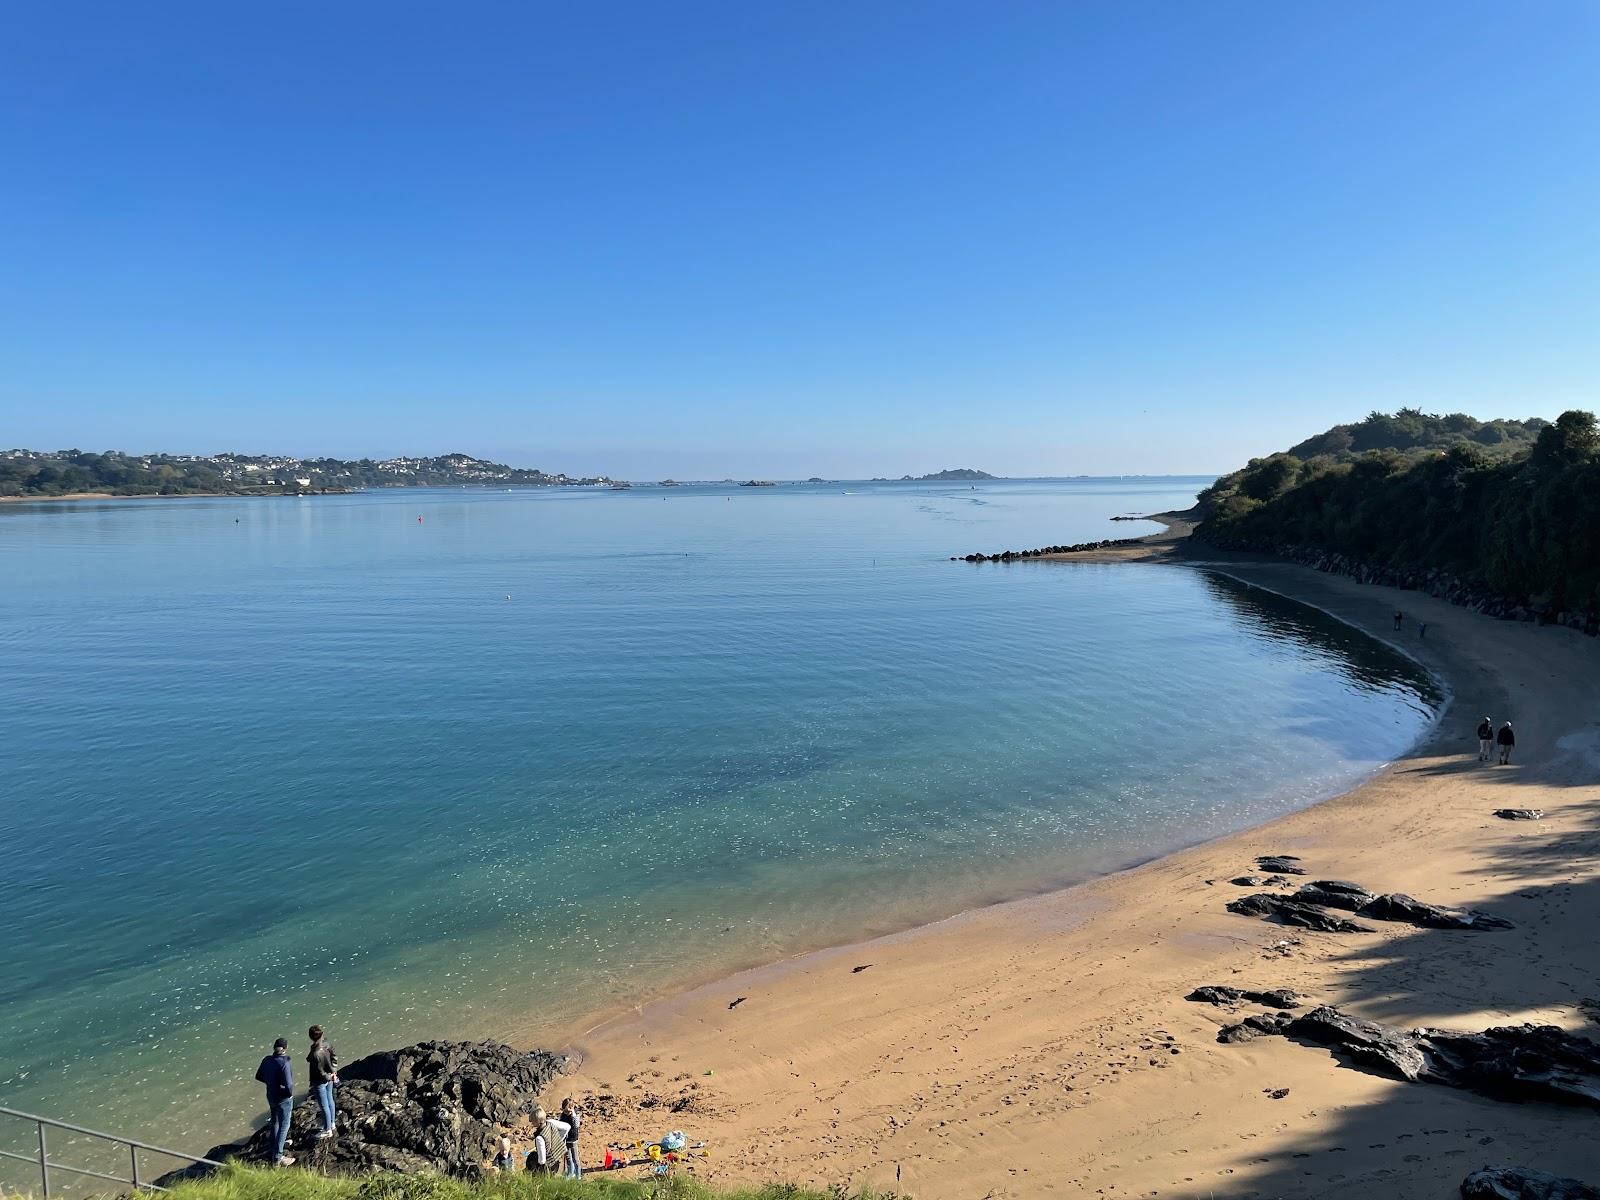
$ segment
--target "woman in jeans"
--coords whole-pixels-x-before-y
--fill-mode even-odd
[[[331,1139],[335,1133],[335,1109],[333,1092],[337,1079],[337,1059],[334,1050],[325,1040],[323,1027],[314,1024],[308,1031],[311,1044],[307,1057],[312,1091],[316,1098],[321,1113],[323,1128],[318,1140]]]

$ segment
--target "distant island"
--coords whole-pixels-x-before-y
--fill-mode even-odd
[[[577,478],[490,462],[459,452],[435,457],[348,460],[226,453],[206,456],[65,450],[50,452],[14,449],[0,453],[0,498],[48,498],[88,493],[127,496],[218,494],[241,495],[297,495],[385,487],[473,485],[556,486],[591,485],[610,482],[604,477]]]
[[[992,480],[999,478],[984,471],[968,468],[942,470],[920,476],[904,475],[899,478],[899,482],[938,482]],[[871,482],[891,482],[885,477],[875,477]]]

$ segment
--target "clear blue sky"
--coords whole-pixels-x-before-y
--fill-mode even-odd
[[[1600,402],[1600,3],[1531,0],[1355,3],[1218,2],[724,3],[139,3],[18,0],[0,29],[0,445],[361,454],[463,450],[528,466],[640,477],[864,475],[971,465],[1006,474],[1220,470],[1378,406],[1541,416]]]

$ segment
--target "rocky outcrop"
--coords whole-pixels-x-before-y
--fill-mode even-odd
[[[1474,930],[1496,930],[1514,928],[1513,923],[1506,919],[1477,911],[1447,908],[1422,902],[1402,893],[1375,895],[1359,884],[1336,879],[1310,882],[1293,893],[1291,900],[1347,910],[1369,919],[1408,923],[1422,928]]]
[[[289,1151],[301,1165],[323,1173],[348,1174],[378,1168],[409,1172],[430,1171],[465,1178],[475,1177],[492,1154],[493,1139],[531,1114],[540,1094],[563,1069],[565,1058],[543,1050],[523,1052],[497,1042],[431,1042],[370,1055],[342,1068],[336,1093],[337,1137],[323,1141],[316,1139],[322,1123],[314,1100],[297,1100],[291,1125]],[[214,1160],[268,1161],[271,1157],[270,1130],[263,1128],[244,1140],[215,1147],[204,1156]],[[161,1183],[186,1176],[178,1172]]]
[[[1450,909],[1422,902],[1402,893],[1392,893],[1379,896],[1355,911],[1359,915],[1381,920],[1404,922],[1423,928],[1484,931],[1514,928],[1514,924],[1507,919],[1473,910]]]
[[[1349,933],[1354,932],[1374,932],[1370,927],[1335,915],[1319,905],[1298,901],[1293,898],[1265,893],[1257,893],[1229,902],[1226,907],[1228,911],[1238,914],[1274,919],[1283,924],[1323,932]]]
[[[1558,609],[1553,605],[1535,598],[1509,596],[1493,592],[1481,583],[1439,571],[1400,566],[1379,566],[1315,547],[1242,538],[1212,537],[1202,524],[1194,536],[1220,549],[1267,553],[1298,562],[1324,572],[1347,576],[1361,583],[1417,591],[1501,620],[1563,625],[1591,636],[1600,635],[1600,612]]]
[[[1222,1027],[1218,1032],[1217,1042],[1227,1044],[1243,1042],[1263,1036],[1282,1035],[1286,1026],[1294,1019],[1289,1012],[1254,1014],[1234,1024]]]
[[[1324,1005],[1297,1017],[1286,1013],[1256,1015],[1218,1031],[1219,1043],[1280,1034],[1293,1040],[1331,1047],[1347,1064],[1374,1074],[1465,1089],[1499,1099],[1556,1102],[1600,1107],[1600,1045],[1556,1027],[1529,1024],[1495,1027],[1476,1033],[1427,1028],[1411,1030],[1356,1018]]]
[[[1308,883],[1288,896],[1260,892],[1229,902],[1227,909],[1237,914],[1272,918],[1284,924],[1326,932],[1372,932],[1371,928],[1333,914],[1329,909],[1344,910],[1366,919],[1408,923],[1422,928],[1483,931],[1514,928],[1512,921],[1474,910],[1453,909],[1425,903],[1402,893],[1375,895],[1358,883],[1340,880],[1320,880]]]
[[[1298,857],[1290,855],[1268,855],[1257,857],[1256,863],[1259,870],[1282,875],[1303,875],[1307,873],[1304,868],[1298,865],[1301,861]]]
[[[1021,551],[1009,550],[991,553],[973,553],[962,556],[951,556],[950,561],[983,562],[1009,562],[1058,554],[1078,553],[1140,544],[1146,539],[1140,538],[1111,539],[1068,545],[1056,545]]]
[[[1560,1177],[1528,1168],[1507,1166],[1486,1166],[1466,1176],[1459,1189],[1463,1200],[1600,1200],[1600,1190],[1578,1180]]]
[[[1273,1008],[1286,1009],[1299,1008],[1304,1002],[1303,998],[1291,989],[1280,988],[1261,991],[1237,988],[1224,985],[1208,985],[1197,988],[1184,998],[1189,1001],[1231,1006],[1243,1002],[1254,1003]]]

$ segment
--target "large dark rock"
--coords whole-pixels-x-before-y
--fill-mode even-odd
[[[1459,1189],[1464,1200],[1600,1200],[1600,1190],[1578,1180],[1560,1177],[1523,1167],[1487,1166],[1466,1176]]]
[[[1291,989],[1280,988],[1261,991],[1237,988],[1225,985],[1208,985],[1197,988],[1184,998],[1189,1001],[1210,1003],[1218,1005],[1231,1005],[1243,1002],[1255,1003],[1275,1009],[1290,1009],[1300,1007],[1304,1002],[1303,998]]]
[[[1379,896],[1357,909],[1357,914],[1374,919],[1405,922],[1425,928],[1477,930],[1500,930],[1514,928],[1513,923],[1507,919],[1473,910],[1450,909],[1418,901],[1404,894],[1393,893]]]
[[[1257,857],[1256,862],[1258,869],[1272,873],[1288,875],[1304,875],[1308,872],[1298,865],[1299,861],[1298,857],[1290,855],[1269,855]]]
[[[1543,818],[1544,813],[1542,809],[1526,808],[1501,808],[1494,811],[1493,815],[1498,818],[1509,820],[1539,820]]]
[[[1371,928],[1338,916],[1317,905],[1282,896],[1265,893],[1257,893],[1229,902],[1226,907],[1235,914],[1272,918],[1283,924],[1325,932],[1372,932]]]
[[[1351,911],[1356,911],[1375,898],[1374,894],[1358,884],[1339,880],[1320,880],[1304,885],[1294,893],[1293,899]]]
[[[1425,903],[1401,893],[1375,895],[1359,884],[1336,880],[1321,880],[1304,885],[1288,898],[1292,901],[1348,910],[1366,918],[1407,923],[1424,928],[1478,930],[1508,929],[1514,926],[1509,920],[1473,910],[1454,909]]]
[[[1493,1027],[1478,1033],[1425,1028],[1411,1030],[1355,1018],[1324,1005],[1297,1017],[1280,1014],[1247,1019],[1248,1037],[1281,1033],[1291,1039],[1328,1046],[1352,1066],[1377,1074],[1462,1088],[1500,1099],[1555,1102],[1600,1107],[1600,1044],[1553,1026],[1524,1025]],[[1219,1034],[1219,1041],[1246,1040]]]
[[[1331,1007],[1321,1005],[1291,1022],[1284,1029],[1285,1035],[1330,1046],[1340,1051],[1353,1063],[1374,1073],[1398,1077],[1410,1081],[1420,1079],[1428,1067],[1426,1058],[1413,1036],[1398,1028],[1351,1017]]]
[[[347,1174],[378,1168],[409,1172],[430,1171],[465,1178],[477,1177],[498,1134],[530,1115],[541,1093],[562,1070],[565,1058],[544,1050],[523,1052],[497,1042],[427,1042],[367,1056],[342,1068],[335,1093],[337,1136],[324,1142],[316,1139],[322,1122],[314,1099],[297,1099],[290,1130],[290,1151],[299,1164],[322,1173]],[[242,1141],[213,1147],[204,1156],[214,1160],[270,1161],[270,1130],[264,1127]],[[190,1176],[182,1171],[169,1179]]]
[[[1258,1037],[1280,1035],[1293,1018],[1290,1013],[1263,1013],[1250,1016],[1238,1023],[1220,1028],[1217,1037],[1218,1042],[1227,1044],[1248,1041]]]

